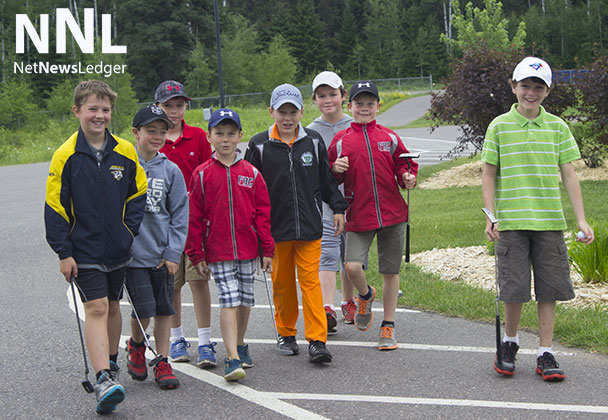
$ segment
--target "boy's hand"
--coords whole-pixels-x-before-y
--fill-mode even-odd
[[[60,270],[63,275],[68,283],[71,281],[72,275],[75,279],[78,275],[78,270],[77,265],[73,257],[70,257],[60,260]]]
[[[402,179],[406,189],[411,189],[415,187],[416,185],[416,176],[409,173],[410,172],[405,172],[402,177]]]
[[[272,272],[272,268],[273,258],[269,257],[262,257],[262,270],[267,273],[271,273]]]
[[[344,230],[345,223],[344,216],[343,214],[334,214],[334,227],[335,231],[334,236],[339,236]]]
[[[178,269],[179,265],[179,264],[163,259],[162,259],[158,266],[156,268],[158,269],[164,265],[166,266],[168,274],[171,275],[175,275]]]
[[[594,240],[594,232],[592,228],[590,227],[586,221],[583,221],[578,223],[578,227],[580,231],[584,233],[585,237],[581,237],[577,236],[577,241],[584,243],[588,245],[592,243]]]
[[[488,240],[492,241],[495,239],[499,240],[498,223],[492,224],[486,217],[486,224],[485,233]]]
[[[331,169],[332,172],[338,174],[346,172],[349,168],[349,161],[347,156],[345,156],[336,159]]]
[[[200,276],[206,276],[207,270],[208,272],[208,267],[206,263],[207,262],[203,260],[194,266],[196,268],[195,269]]]

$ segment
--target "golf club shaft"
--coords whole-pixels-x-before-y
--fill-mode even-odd
[[[407,205],[406,228],[406,237],[405,258],[405,262],[410,262],[410,191],[408,187],[407,192]],[[408,174],[412,173],[411,172],[411,166],[408,158],[406,160],[408,168]]]
[[[264,278],[264,281],[267,293],[271,315],[274,330],[275,334],[275,338],[278,342],[279,337],[275,319],[273,301],[268,284],[266,272],[262,270]]]
[[[151,345],[146,332],[142,325],[139,317],[131,298],[125,283],[123,283],[123,289],[131,306],[132,310],[134,314],[140,329],[142,333],[146,344],[153,354],[154,354],[155,358],[159,356]]]
[[[501,333],[500,317],[499,304],[499,299],[498,276],[497,272],[498,268],[497,263],[496,243],[496,239],[494,239],[494,248],[495,270],[495,277],[496,299],[496,343],[497,353],[496,358],[498,366],[502,363],[501,346],[502,346]]]
[[[70,282],[75,312],[79,332],[81,347],[85,368],[85,380],[81,383],[86,392],[90,393],[94,392],[94,388],[88,378],[89,370],[86,354],[82,330],[79,317],[78,306],[76,298],[74,283],[75,279],[71,276]]]

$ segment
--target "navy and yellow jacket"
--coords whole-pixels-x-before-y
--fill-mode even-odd
[[[147,185],[146,174],[139,163],[135,148],[127,141],[107,134],[108,142],[99,164],[80,128],[53,155],[46,186],[45,215],[46,239],[61,260],[72,256],[78,264],[101,264],[109,266],[119,265],[127,262],[131,256],[130,249],[143,217],[146,200]]]

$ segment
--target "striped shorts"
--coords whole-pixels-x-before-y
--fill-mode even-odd
[[[250,307],[254,307],[254,276],[258,259],[249,259],[251,260],[227,261],[218,262],[208,264],[210,270],[215,280],[219,301],[220,308],[228,308],[241,306]]]

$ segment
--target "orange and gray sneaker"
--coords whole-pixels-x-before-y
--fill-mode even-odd
[[[326,315],[327,321],[327,335],[333,335],[337,334],[337,315],[335,311],[328,305],[325,305],[324,307]]]
[[[543,352],[545,353],[537,358],[537,366],[535,372],[540,375],[541,375],[544,381],[560,381],[564,380],[566,376],[563,370],[559,366],[552,353],[548,352]]]
[[[357,308],[355,316],[355,325],[359,330],[364,331],[368,330],[372,323],[373,317],[372,308],[372,304],[376,296],[376,290],[372,286],[368,286],[369,293],[372,295],[366,300],[361,299],[360,295],[356,295],[355,298],[356,306]]]
[[[353,324],[356,311],[356,305],[355,303],[354,298],[350,300],[345,304],[341,305],[341,308],[343,316],[343,322],[346,324]]]
[[[398,345],[397,341],[394,336],[394,324],[388,324],[380,327],[380,331],[378,344],[377,348],[381,351],[385,351],[397,349]]]
[[[161,389],[165,390],[170,389],[174,389],[178,388],[180,384],[171,367],[166,358],[164,358],[158,362],[158,364],[154,367],[155,375],[155,380]]]

